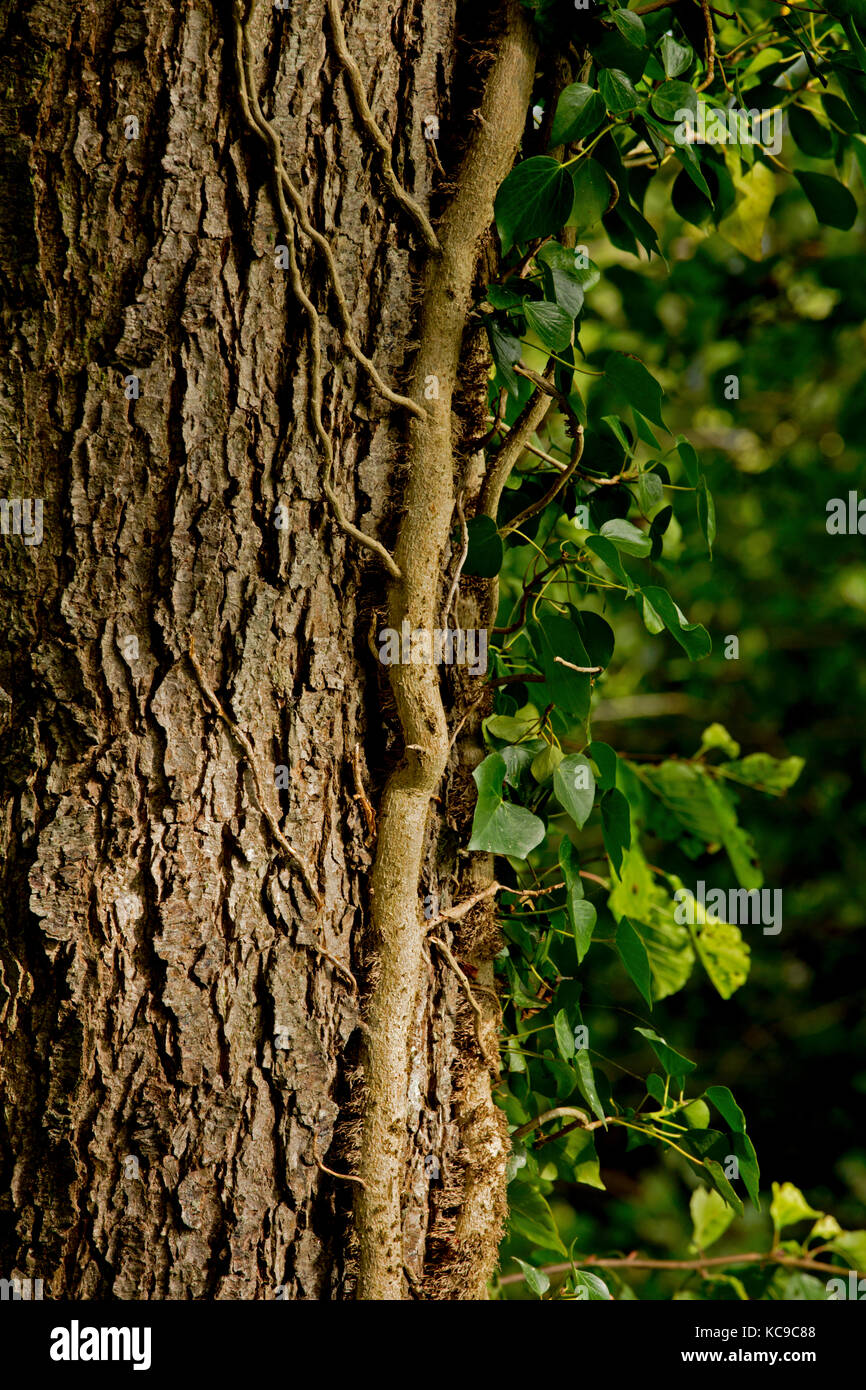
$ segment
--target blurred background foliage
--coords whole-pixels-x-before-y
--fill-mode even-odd
[[[596,689],[592,733],[624,755],[694,755],[706,726],[718,720],[749,753],[802,756],[806,768],[788,796],[776,801],[743,789],[739,817],[755,838],[768,887],[784,892],[784,926],[778,937],[744,928],[753,955],[750,979],[727,1002],[696,981],[654,1008],[651,1025],[697,1064],[694,1093],[707,1083],[729,1086],[744,1110],[762,1168],[762,1190],[773,1180],[793,1182],[848,1229],[866,1227],[866,1025],[863,984],[864,900],[858,879],[866,856],[863,723],[866,689],[866,558],[864,537],[827,534],[827,502],[857,489],[866,497],[866,280],[861,216],[852,233],[823,228],[796,183],[781,171],[759,261],[747,259],[714,229],[686,222],[675,210],[685,175],[677,166],[655,177],[645,214],[659,233],[661,259],[616,250],[606,235],[580,237],[603,276],[587,298],[580,338],[587,368],[599,370],[613,348],[640,356],[665,388],[664,418],[672,435],[685,434],[698,449],[716,502],[718,534],[711,562],[688,494],[677,494],[676,519],[683,526],[674,573],[658,572],[686,614],[713,634],[713,656],[691,665],[671,639],[649,636],[634,605],[616,604],[616,658]],[[692,1229],[684,1193],[700,1184],[677,1154],[626,1146],[623,1130],[596,1136],[605,1191],[556,1179],[549,1200],[566,1247],[672,1258],[687,1256]],[[619,1028],[612,1015],[635,1010],[635,993],[612,952],[593,954],[582,1004],[593,1025],[592,1061],[604,1073],[605,1039]],[[694,1274],[601,1271],[617,1297],[666,1298],[695,1286]],[[749,1205],[712,1252],[767,1248],[770,1219]],[[579,376],[591,423],[612,410],[603,385]],[[513,1256],[530,1260],[533,1244],[512,1233],[503,1248],[503,1273],[514,1270]],[[664,865],[694,884],[697,867],[668,845]],[[728,864],[713,864],[712,886],[735,887]],[[777,1276],[772,1270],[751,1276],[753,1297]],[[780,161],[805,165],[787,135]],[[725,660],[725,637],[739,638],[739,659]],[[737,1297],[722,1275],[712,1297]],[[725,398],[730,376],[739,380],[739,399]],[[635,1049],[634,1072],[643,1075],[646,1052]],[[632,1059],[617,1052],[616,1080]],[[502,1293],[527,1298],[521,1284]],[[636,1078],[633,1103],[644,1093]]]

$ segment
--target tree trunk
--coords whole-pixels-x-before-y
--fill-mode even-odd
[[[332,488],[351,524],[393,548],[412,489],[412,437],[432,428],[382,396],[358,358],[366,353],[393,393],[420,401],[416,351],[431,277],[429,248],[389,186],[340,55],[326,0],[257,5],[248,28],[249,99],[231,6],[12,0],[3,23],[4,162],[0,170],[3,290],[0,485],[4,509],[0,707],[3,887],[0,1004],[5,1076],[0,1275],[42,1278],[50,1298],[125,1299],[483,1298],[502,1224],[507,1130],[491,1098],[498,1013],[490,963],[497,946],[489,901],[463,920],[412,931],[420,945],[390,1132],[399,1171],[384,1174],[382,1203],[399,1207],[399,1256],[383,1284],[362,1277],[381,1242],[369,1085],[381,1020],[374,1001],[392,949],[370,905],[382,789],[407,761],[404,717],[376,653],[386,611],[386,569],[338,525],[322,484],[328,466],[317,427],[312,325],[293,284],[293,263],[321,328],[322,423],[333,448]],[[347,43],[403,185],[429,217],[441,214],[448,196],[423,121],[435,115],[448,177],[455,178],[485,69],[472,57],[522,22],[512,1],[477,18],[460,61],[454,0],[360,0],[343,11]],[[489,882],[489,863],[458,858],[471,817],[481,682],[443,673],[448,737],[469,716],[422,813],[423,861],[415,887],[419,923]],[[452,432],[452,484],[469,506],[479,483],[464,443],[485,430],[487,361],[477,330],[468,333],[434,424]],[[324,248],[280,212],[290,181],[331,249],[360,353],[351,352]],[[440,604],[460,556],[449,505],[439,546]],[[450,955],[477,971],[481,1029]],[[276,134],[287,179],[280,178],[258,103]],[[499,152],[507,172],[520,131]]]

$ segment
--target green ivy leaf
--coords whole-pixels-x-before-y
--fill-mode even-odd
[[[698,101],[696,92],[688,83],[675,80],[668,80],[659,86],[652,94],[651,102],[653,110],[664,121],[684,121],[681,111],[688,110],[696,117]]]
[[[712,649],[711,637],[701,624],[690,624],[665,589],[655,586],[645,586],[641,591],[645,606],[649,604],[656,621],[660,621],[676,639],[692,662],[708,656]],[[659,627],[649,629],[659,631]]]
[[[497,753],[491,753],[472,774],[478,789],[478,800],[474,815],[469,850],[507,855],[513,858],[523,859],[544,840],[546,832],[544,822],[525,808],[505,802],[501,796],[506,769],[505,760]]]
[[[612,189],[611,181],[606,171],[596,160],[587,159],[571,167],[571,176],[574,190],[574,198],[569,222],[579,233],[588,230],[597,224],[607,211],[611,203]]]
[[[463,574],[491,578],[497,576],[502,566],[504,554],[504,545],[495,522],[491,517],[479,516],[471,519],[467,524],[467,529],[469,545],[462,572]]]
[[[666,1074],[672,1077],[683,1078],[695,1070],[696,1064],[685,1057],[674,1049],[652,1028],[636,1027],[635,1031],[648,1040]]]
[[[694,52],[690,45],[680,43],[670,35],[666,35],[661,39],[660,51],[666,78],[673,78],[678,77],[687,70],[694,58]]]
[[[616,948],[628,974],[646,1001],[649,1007],[653,1007],[651,969],[646,949],[639,935],[627,917],[623,917],[618,924],[616,934]]]
[[[637,48],[645,47],[647,41],[646,28],[644,22],[640,16],[634,12],[624,8],[618,8],[611,11],[611,17],[614,23],[627,42]]]
[[[558,304],[542,301],[527,300],[524,304],[524,312],[528,326],[535,332],[543,345],[553,352],[560,352],[570,344],[573,330],[573,320]]]
[[[849,230],[853,226],[857,216],[857,203],[846,186],[829,175],[798,170],[793,171],[814,210],[819,221],[824,225],[843,230]]]
[[[598,91],[585,83],[577,82],[565,87],[558,100],[551,132],[551,145],[556,145],[576,143],[593,133],[602,124],[605,114],[605,104]]]
[[[654,423],[664,428],[664,423],[661,414],[662,388],[638,358],[615,352],[609,355],[605,363],[605,373],[612,384],[621,392],[632,407]]]
[[[513,367],[521,360],[522,346],[517,336],[504,328],[494,319],[488,319],[486,323],[492,358],[510,394],[516,398],[519,394],[520,384]]]
[[[573,186],[569,172],[556,160],[546,156],[536,156],[520,162],[508,176],[500,188],[495,201],[494,214],[505,253],[515,244],[556,233],[566,223],[573,201]]]
[[[589,760],[583,755],[568,755],[561,761],[554,774],[554,787],[555,793],[563,808],[571,817],[579,829],[583,827],[593,808],[596,787],[594,774]]]
[[[584,898],[583,880],[580,875],[578,852],[566,835],[561,841],[559,853],[559,861],[565,877],[567,898],[567,909],[574,936],[578,964],[581,964],[589,949],[597,919],[596,908]]]
[[[536,259],[541,264],[549,278],[549,289],[561,309],[573,319],[581,312],[584,302],[584,289],[583,280],[575,265],[573,251],[569,251],[558,242],[548,242],[538,250]]]
[[[600,92],[608,111],[615,115],[622,115],[634,109],[638,103],[637,93],[629,77],[622,70],[605,68],[600,71],[598,78]]]
[[[631,830],[629,805],[624,795],[617,788],[613,788],[602,795],[601,809],[603,836],[606,851],[614,869],[618,871],[621,865],[624,851],[628,849],[631,843]]]

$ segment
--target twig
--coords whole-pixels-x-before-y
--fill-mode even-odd
[[[577,470],[583,453],[584,435],[583,427],[578,425],[575,431],[574,444],[571,461],[566,469],[556,477],[552,485],[543,496],[520,512],[503,528],[501,534],[505,536],[520,528],[525,522],[546,509],[556,498]]]
[[[561,882],[542,889],[522,889],[497,882],[493,882],[482,890],[452,908],[443,911],[430,921],[429,926],[431,928],[444,921],[452,922],[462,920],[476,905],[499,892],[507,892],[524,900],[547,895],[565,887],[565,883]],[[585,877],[594,877],[588,874],[581,874]]]
[[[562,1106],[548,1110],[514,1131],[511,1136],[512,1140],[520,1141],[534,1130],[553,1118],[566,1117],[575,1117],[578,1126],[585,1129],[597,1128],[602,1125],[602,1121],[590,1121],[588,1114],[579,1108],[568,1106]]]
[[[710,11],[709,0],[701,0],[701,6],[705,22],[707,39],[706,46],[707,75],[705,79],[697,88],[697,92],[702,92],[712,84],[715,74],[716,44],[712,16]]]
[[[620,1268],[699,1271],[711,1267],[717,1267],[773,1263],[788,1267],[832,1274],[838,1277],[854,1273],[858,1279],[865,1277],[860,1271],[852,1271],[842,1267],[773,1251],[767,1253],[753,1252],[738,1255],[718,1256],[692,1260],[669,1260],[645,1258],[636,1256],[605,1258],[592,1255],[585,1257],[575,1257],[574,1261],[541,1267],[541,1271],[548,1275],[569,1274],[573,1269],[594,1266],[602,1268]],[[521,1273],[503,1276],[499,1281],[500,1286],[523,1282],[526,1276]]]
[[[311,893],[320,909],[324,908],[324,902],[315,884],[311,870],[304,859],[291,845],[281,830],[275,817],[267,805],[258,768],[256,755],[248,736],[225,710],[207,681],[194,650],[194,640],[190,638],[188,658],[203,693],[214,712],[223,720],[245,753],[253,781],[259,808],[267,823],[275,840],[286,856],[297,864]]]
[[[479,1048],[486,1064],[490,1065],[482,1035],[483,1015],[481,1008],[474,996],[469,980],[459,963],[448,946],[440,937],[429,937],[430,943],[439,949],[463,986],[469,1004],[475,1017],[475,1033]]]
[[[310,381],[310,410],[315,431],[325,457],[322,486],[340,528],[360,545],[376,554],[394,578],[401,579],[401,572],[390,552],[377,540],[363,532],[348,520],[331,482],[334,463],[333,445],[322,420],[322,360],[321,331],[318,312],[304,289],[298,265],[294,241],[294,222],[285,197],[284,182],[288,181],[283,168],[280,142],[276,132],[263,115],[255,90],[248,33],[248,27],[255,9],[255,0],[244,20],[240,0],[235,0],[234,21],[236,48],[236,66],[242,111],[249,127],[269,144],[273,160],[275,192],[286,238],[291,287],[308,320],[311,356]]]
[[[487,687],[471,702],[451,734],[448,747],[448,753],[450,754],[461,731],[472,712],[485,700]]]
[[[358,1184],[366,1189],[366,1185],[362,1178],[349,1174],[340,1173],[326,1166],[319,1156],[317,1141],[317,1136],[314,1130],[313,1135],[313,1154],[317,1167],[323,1172],[333,1177]]]
[[[444,609],[444,625],[447,630],[449,616],[456,597],[462,570],[468,554],[469,544],[469,535],[463,507],[463,490],[458,493],[456,507],[462,530],[462,548],[459,560]]]
[[[369,838],[372,840],[376,833],[376,819],[374,809],[367,796],[364,788],[360,766],[360,744],[356,743],[353,750],[352,759],[353,773],[356,791],[355,799],[360,802],[367,828]]]
[[[383,179],[393,197],[414,220],[426,244],[431,251],[438,254],[441,250],[439,241],[423,209],[401,185],[396,177],[391,160],[391,144],[377,123],[368,102],[360,69],[349,51],[337,0],[327,0],[327,7],[337,54],[346,71],[349,84],[361,122],[381,155]]]
[[[584,667],[576,665],[558,656],[554,657],[554,664],[560,664],[567,668],[579,673],[597,674],[603,671],[604,667],[597,666],[591,667]]]
[[[471,441],[468,447],[470,452],[475,453],[482,449],[486,448],[493,438],[503,427],[503,418],[509,390],[504,386],[499,393],[495,415],[486,417],[490,423],[490,427],[485,434],[475,441]]]
[[[487,515],[495,520],[504,486],[527,441],[541,424],[550,407],[551,399],[546,390],[536,389],[519,415],[502,443],[488,462],[479,500],[478,515]],[[553,375],[556,363],[551,359],[541,380]]]

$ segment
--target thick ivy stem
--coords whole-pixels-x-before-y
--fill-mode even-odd
[[[390,677],[404,737],[405,757],[384,788],[371,890],[371,914],[379,957],[379,972],[367,1015],[366,1107],[362,1133],[356,1213],[360,1244],[359,1299],[400,1300],[404,1294],[400,1193],[407,1143],[409,1051],[415,1008],[424,979],[424,925],[418,897],[430,804],[442,778],[450,751],[437,668],[432,664],[393,665]],[[482,240],[491,225],[494,199],[518,152],[534,79],[537,48],[527,15],[517,0],[507,0],[475,133],[464,157],[455,194],[438,227],[440,254],[429,260],[423,284],[419,350],[415,367],[413,393],[418,400],[434,378],[439,397],[428,401],[428,421],[411,423],[406,512],[394,553],[402,576],[389,587],[389,621],[398,631],[405,618],[413,629],[433,630],[455,506],[455,478],[451,412],[464,332]]]

